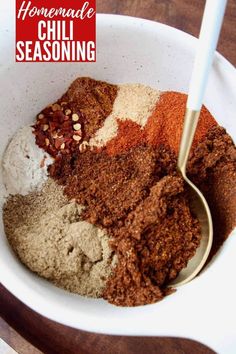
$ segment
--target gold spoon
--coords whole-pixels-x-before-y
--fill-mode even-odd
[[[190,205],[191,209],[199,220],[201,228],[201,240],[194,256],[188,263],[186,268],[181,271],[175,280],[170,283],[170,286],[178,286],[188,282],[194,278],[200,271],[204,265],[211,249],[213,238],[213,228],[211,214],[206,200],[200,190],[186,177],[186,165],[197,125],[202,105],[203,98],[217,43],[223,19],[227,0],[207,0],[204,11],[198,43],[198,46],[191,78],[182,134],[177,165],[179,171],[186,182],[188,187],[190,199]]]

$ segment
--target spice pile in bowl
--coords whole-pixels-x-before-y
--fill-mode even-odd
[[[187,264],[194,255],[201,239],[200,223],[190,209],[187,189],[183,180],[176,169],[177,157],[187,95],[176,92],[162,92],[140,84],[130,84],[116,85],[87,78],[77,78],[62,97],[39,112],[32,127],[24,127],[17,132],[6,149],[3,161],[3,172],[6,188],[9,194],[3,209],[3,217],[6,235],[16,255],[31,270],[61,288],[85,296],[103,298],[118,306],[136,306],[157,302],[174,290],[167,286]],[[236,147],[224,128],[220,127],[207,109],[203,106],[188,165],[188,175],[204,194],[210,206],[214,227],[214,241],[210,258],[215,254],[235,226],[236,220]]]

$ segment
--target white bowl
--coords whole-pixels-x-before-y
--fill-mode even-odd
[[[14,35],[13,16],[9,14],[10,1],[4,12],[1,11],[3,35],[0,42],[4,52],[1,61],[0,73],[1,81],[0,95],[1,105],[0,153],[1,156],[9,139],[18,127],[31,122],[37,112],[50,102],[55,100],[64,92],[71,81],[78,76],[87,76],[116,83],[129,82],[139,82],[166,90],[174,90],[187,92],[196,43],[196,39],[187,34],[162,24],[135,18],[109,15],[97,15],[97,62],[88,64],[66,63],[14,63]],[[113,306],[102,300],[89,299],[68,293],[39,278],[25,268],[16,258],[10,248],[4,235],[2,220],[0,230],[0,281],[8,290],[32,309],[49,318],[61,323],[75,328],[102,333],[123,335],[176,336],[191,338],[201,341],[221,353],[235,353],[236,343],[236,326],[232,326],[236,317],[234,274],[236,267],[236,237],[231,236],[205,271],[190,283],[179,288],[177,292],[158,303],[134,308],[121,308]],[[226,127],[229,133],[236,139],[235,102],[235,88],[236,76],[234,68],[218,53],[215,57],[214,64],[205,98],[205,103],[221,125]],[[4,187],[0,181],[0,197],[3,202]]]

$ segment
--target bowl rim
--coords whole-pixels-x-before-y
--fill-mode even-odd
[[[96,314],[92,316],[84,316],[80,313],[80,321],[74,324],[71,320],[72,313],[68,312],[65,306],[61,307],[59,302],[54,303],[50,302],[42,296],[42,294],[25,282],[18,279],[16,274],[14,274],[11,270],[10,264],[3,264],[0,258],[0,281],[4,287],[26,305],[36,312],[50,319],[71,327],[91,332],[112,334],[115,335],[125,335],[124,330],[119,329],[120,323],[116,326],[111,326],[105,315],[101,322],[97,321]],[[141,23],[145,24],[149,27],[155,27],[157,32],[159,30],[164,32],[169,31],[180,36],[193,44],[190,45],[196,45],[197,38],[183,31],[159,22],[136,17],[112,14],[97,14],[97,19],[100,25],[106,26],[110,23],[122,25],[124,24],[131,26],[138,25]],[[233,65],[218,52],[216,54],[222,64],[235,75],[236,71]],[[180,336],[179,331],[175,332],[167,333],[160,330],[157,335]],[[135,308],[129,308],[128,311],[129,316],[135,315]],[[136,331],[132,335],[148,335],[147,333],[143,334]],[[148,307],[152,307],[156,304],[146,305]],[[192,338],[197,339],[193,332]],[[102,300],[94,300],[98,302]],[[192,336],[188,335],[188,339]],[[153,336],[153,333],[148,334]],[[17,282],[18,287],[15,286]]]
[[[130,20],[130,21],[146,23],[148,25],[154,25],[152,24],[159,26],[160,29],[164,29],[168,31],[173,31],[173,33],[177,33],[182,36],[184,35],[186,38],[184,39],[190,39],[193,41],[195,41],[194,45],[195,45],[198,39],[197,37],[189,33],[174,27],[158,21],[151,20],[144,18],[140,17],[136,17],[128,15],[113,14],[103,13],[99,13],[95,14],[99,17],[99,20],[103,18],[113,18],[114,22],[116,22],[119,18],[119,20],[124,21]],[[226,58],[217,50],[216,49],[215,54],[215,55],[221,59],[224,63],[224,64],[228,66],[231,71],[232,69],[235,75],[236,72],[236,67]]]

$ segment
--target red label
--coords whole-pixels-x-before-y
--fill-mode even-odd
[[[16,0],[16,62],[92,62],[96,61],[96,0],[63,0]]]

